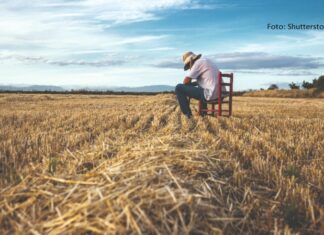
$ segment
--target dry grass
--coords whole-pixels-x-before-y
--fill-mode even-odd
[[[292,90],[270,90],[254,91],[245,93],[243,96],[254,97],[269,97],[288,98],[324,98],[324,92],[317,91],[316,89],[310,89],[304,90],[306,89],[299,90],[296,89]]]
[[[234,101],[234,114],[232,118],[195,117],[190,123],[180,113],[174,95],[160,95],[152,97],[121,96],[35,95],[12,95],[0,94],[0,186],[0,234],[223,234],[285,234],[300,232],[304,234],[324,234],[324,178],[323,174],[324,130],[324,100],[238,97]]]

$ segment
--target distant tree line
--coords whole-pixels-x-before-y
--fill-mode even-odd
[[[300,86],[293,82],[289,84],[290,89],[295,90],[301,89],[300,88],[302,87],[304,89],[310,89],[314,88],[319,91],[324,91],[324,75],[322,75],[317,79],[313,79],[313,81],[311,82],[303,81],[301,85],[301,87]],[[269,90],[275,90],[280,88],[275,84],[271,84],[268,89]]]

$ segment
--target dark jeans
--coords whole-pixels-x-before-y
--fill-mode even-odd
[[[192,98],[203,101],[202,106],[203,110],[207,108],[207,104],[205,99],[204,97],[204,93],[203,88],[199,87],[196,87],[192,85],[179,84],[175,87],[175,91],[182,113],[189,117],[193,116],[189,105],[189,101],[187,97]]]

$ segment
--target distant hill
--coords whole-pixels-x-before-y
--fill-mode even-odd
[[[110,91],[121,92],[119,91],[128,92],[157,92],[174,91],[174,87],[173,86],[163,85],[153,85],[149,86],[133,87],[99,87],[93,86],[93,87],[71,86],[64,86],[62,87],[58,86],[34,85],[28,86],[0,85],[0,91],[53,91],[60,92],[74,90],[98,91]]]
[[[66,90],[61,87],[57,86],[41,85],[22,86],[12,86],[0,85],[0,90],[5,91],[54,91],[61,92],[59,91],[64,91]]]

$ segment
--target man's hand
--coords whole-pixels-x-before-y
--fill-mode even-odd
[[[192,78],[188,77],[185,77],[184,82],[183,80],[183,84],[188,85],[191,83]]]

